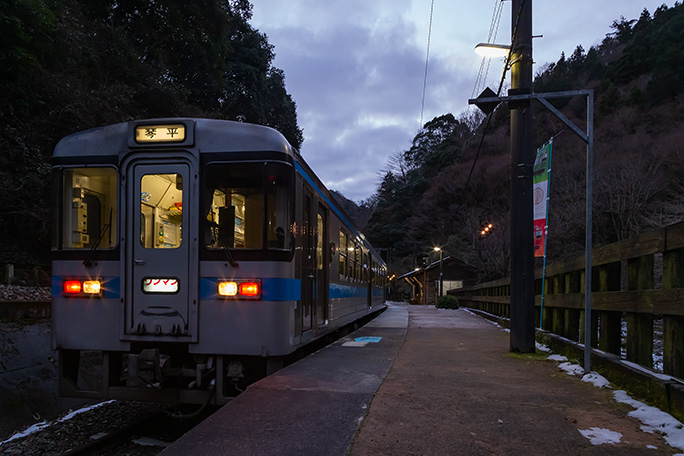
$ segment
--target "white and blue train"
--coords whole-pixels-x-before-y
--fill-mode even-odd
[[[59,141],[53,154],[54,208],[52,279],[52,342],[59,355],[59,389],[63,396],[187,403],[224,403],[246,384],[279,368],[290,354],[320,338],[383,309],[387,267],[301,157],[279,132],[266,127],[230,121],[186,118],[165,118],[122,123],[73,134]],[[83,374],[83,364],[98,374],[88,382]]]

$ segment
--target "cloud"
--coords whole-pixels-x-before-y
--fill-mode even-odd
[[[253,25],[267,35],[276,52],[274,65],[284,70],[287,89],[297,104],[299,124],[305,134],[302,152],[308,163],[327,186],[356,201],[367,198],[376,190],[379,172],[386,167],[389,156],[408,149],[420,125],[428,27],[431,2],[427,0],[352,0],[322,2],[318,0],[255,0]],[[473,52],[474,44],[488,40],[493,5],[488,2],[454,3],[435,2],[423,123],[448,112],[457,115],[467,109],[481,61]],[[534,41],[535,71],[545,63],[557,61],[563,50],[569,56],[579,43],[586,49],[602,41],[612,22],[620,16],[637,19],[645,3],[651,13],[661,0],[624,0],[618,7],[613,0],[593,0],[590,14],[577,4],[548,0],[534,3],[533,33],[545,36]],[[510,42],[511,3],[505,3],[496,42]],[[503,70],[503,61],[491,60],[487,84],[496,90]]]
[[[286,86],[298,105],[298,120],[304,131],[305,141],[302,148],[302,154],[326,185],[341,192],[353,200],[365,199],[376,190],[378,170],[385,166],[389,156],[399,150],[407,149],[413,136],[418,131],[424,60],[423,51],[414,46],[415,25],[396,14],[385,16],[362,15],[363,20],[350,24],[336,20],[345,8],[340,7],[338,11],[326,9],[324,15],[311,11],[314,27],[304,28],[285,26],[275,27],[269,30],[269,39],[276,47],[276,66],[286,67]],[[302,9],[300,4],[294,11]]]

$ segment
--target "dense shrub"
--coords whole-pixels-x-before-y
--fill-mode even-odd
[[[458,300],[455,296],[448,295],[437,298],[436,303],[436,308],[453,309],[459,309],[459,304]]]

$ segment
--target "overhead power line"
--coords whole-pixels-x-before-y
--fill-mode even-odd
[[[429,55],[430,49],[431,33],[433,17],[434,7],[434,0],[432,0],[431,3],[430,15],[428,35],[427,44],[426,59],[424,75],[424,81],[422,97],[421,112],[419,129],[423,129],[423,120],[426,92],[428,69]]]
[[[494,0],[495,2],[487,43],[495,43],[500,25],[500,22],[504,4],[504,0]],[[491,61],[491,58],[483,57],[477,77],[472,91],[471,98],[473,98],[482,91],[486,84],[489,69]],[[470,104],[467,108],[470,109]]]
[[[494,110],[488,114],[479,145],[464,188],[468,187],[471,178],[484,142],[484,139],[494,112]],[[516,18],[512,34],[511,45],[516,42],[517,38],[518,28],[522,14],[523,6],[526,0],[522,0],[518,11],[513,13],[516,14],[515,18]],[[512,50],[511,50],[505,60],[503,72],[496,95],[498,97],[500,96],[508,69],[510,67]],[[501,0],[502,4],[505,0]]]

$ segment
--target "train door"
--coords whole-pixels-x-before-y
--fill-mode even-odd
[[[329,263],[328,259],[329,251],[328,245],[327,210],[319,203],[317,214],[317,224],[316,249],[315,253],[316,257],[316,293],[316,314],[317,326],[321,326],[327,324],[328,320],[328,281],[329,277],[328,272]]]
[[[127,188],[130,219],[127,224],[126,299],[125,333],[132,336],[190,336],[195,340],[196,332],[189,324],[196,319],[191,318],[191,304],[196,287],[192,282],[191,244],[192,234],[189,228],[189,213],[192,207],[189,165],[180,163],[162,164],[134,164],[129,168]]]
[[[302,323],[301,327],[302,333],[311,330],[312,326],[313,312],[313,306],[316,287],[314,271],[315,267],[314,230],[314,224],[312,218],[312,204],[313,196],[311,190],[305,189],[304,193],[303,216],[302,257],[301,302],[302,307],[301,312]]]
[[[364,254],[364,263],[367,270],[367,303],[369,308],[372,307],[372,297],[373,289],[374,275],[375,267],[374,262],[368,254]]]

